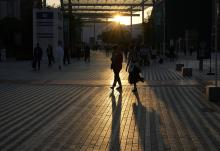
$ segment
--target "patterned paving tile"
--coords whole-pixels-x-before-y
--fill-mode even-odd
[[[220,150],[220,107],[209,103],[202,92],[199,84],[194,77],[190,78],[182,77],[180,73],[174,71],[174,64],[170,63],[161,65],[157,64],[144,68],[142,73],[146,80],[145,83],[138,84],[138,93],[132,93],[132,88],[127,81],[127,74],[123,68],[121,75],[123,86],[122,92],[110,90],[109,85],[111,85],[113,75],[109,67],[109,58],[106,59],[103,53],[95,52],[93,54],[95,60],[89,64],[75,61],[71,65],[64,67],[63,71],[58,71],[56,67],[49,69],[45,65],[39,73],[32,72],[26,62],[16,64],[12,63],[4,64],[0,64],[0,151],[87,151],[91,150],[96,151],[127,151],[131,150],[136,151],[165,151],[169,150],[176,151],[193,151],[197,150],[202,151],[216,151]],[[213,112],[203,112],[210,111],[211,108]]]
[[[219,150],[220,136],[220,129],[219,125],[220,113],[219,107],[213,112],[202,112],[201,109],[208,107],[203,95],[199,90],[197,86],[188,87],[180,86],[172,87],[168,86],[154,87],[139,87],[138,93],[132,94],[130,86],[125,86],[120,94],[118,91],[111,92],[108,87],[59,86],[19,85],[0,85],[0,86],[0,102],[1,106],[0,119],[0,146],[1,150],[22,150],[26,151],[33,150],[128,150]]]

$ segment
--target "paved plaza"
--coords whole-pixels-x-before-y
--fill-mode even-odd
[[[123,69],[120,74],[123,85],[122,92],[110,90],[110,86],[113,80],[113,74],[110,68],[110,58],[105,56],[104,52],[93,51],[90,64],[83,61],[73,60],[70,65],[65,65],[63,70],[59,71],[56,64],[50,69],[44,61],[41,70],[37,72],[32,71],[30,61],[23,61],[17,62],[13,61],[3,62],[0,63],[0,151],[93,151],[165,151],[169,150],[176,151],[220,151],[220,105],[208,102],[203,91],[203,87],[197,79],[202,77],[210,81],[213,77],[208,77],[194,69],[196,74],[191,77],[183,77],[180,72],[175,71],[175,62],[166,61],[163,65],[153,61],[152,65],[143,68],[142,73],[145,78],[145,83],[138,83],[138,93],[132,93],[132,86],[129,85],[127,79],[128,75],[125,69],[126,64],[123,64]],[[188,65],[195,67],[197,62],[188,61]],[[207,70],[208,63],[204,64]]]

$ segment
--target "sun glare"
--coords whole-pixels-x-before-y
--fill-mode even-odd
[[[121,24],[128,25],[130,24],[130,21],[128,17],[127,17],[116,15],[113,19],[113,21],[117,22]]]
[[[113,21],[118,23],[126,25],[130,25],[131,17],[129,16],[123,16],[117,15],[113,18],[109,19],[109,21]],[[132,24],[141,24],[142,22],[142,13],[140,10],[139,12],[135,12],[134,14],[138,14],[141,16],[133,16],[132,19]],[[152,11],[153,7],[147,7],[149,8],[145,9],[144,16],[144,18],[148,19]]]
[[[47,5],[56,7],[60,5],[60,0],[47,0]]]

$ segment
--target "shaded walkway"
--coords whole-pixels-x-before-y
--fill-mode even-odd
[[[75,62],[71,65],[67,67],[61,72],[63,76],[58,71],[54,70],[46,72],[42,70],[43,76],[23,68],[24,73],[36,74],[36,82],[45,81],[47,77],[53,77],[55,83],[51,84],[46,82],[42,84],[26,83],[16,83],[17,79],[13,82],[0,82],[0,150],[31,151],[45,151],[49,150],[58,151],[63,150],[67,151],[94,150],[112,150],[117,151],[122,150],[126,151],[133,150],[160,151],[171,150],[175,151],[179,150],[194,151],[194,150],[205,151],[209,150],[216,151],[220,150],[220,108],[218,105],[212,113],[206,110],[209,106],[198,84],[195,84],[193,79],[170,80],[170,82],[159,78],[157,81],[151,80],[147,80],[145,84],[138,87],[138,93],[132,94],[132,89],[126,82],[126,73],[122,71],[122,77],[125,79],[122,93],[117,91],[111,92],[109,85],[101,84],[95,86],[92,82],[101,80],[111,83],[113,76],[108,68],[108,60],[102,57],[101,53],[96,54],[99,59],[89,66],[85,66],[83,62]],[[154,71],[161,75],[170,71],[176,74],[173,70],[165,70],[165,66],[156,66]],[[84,84],[68,84],[67,81],[87,80]],[[89,75],[94,74],[94,68],[98,71],[92,79]],[[67,83],[65,84],[58,84],[59,79]],[[11,75],[10,79],[12,80],[17,75]],[[4,80],[4,76],[0,74],[0,79]],[[106,69],[106,73],[100,72]],[[153,74],[149,69],[149,75]],[[147,85],[149,81],[153,85]],[[33,76],[28,79],[33,80]],[[19,72],[11,70],[10,72]],[[161,72],[158,71],[163,68]],[[82,76],[77,75],[82,74]]]

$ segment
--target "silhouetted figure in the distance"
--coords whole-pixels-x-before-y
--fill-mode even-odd
[[[64,49],[64,60],[63,61],[65,65],[67,60],[68,64],[70,64],[70,48],[72,47],[68,46],[70,47],[66,46]]]
[[[150,61],[149,54],[150,48],[145,45],[142,45],[140,49],[140,64],[146,66],[146,65],[150,65]]]
[[[78,60],[80,60],[81,56],[81,45],[78,44],[76,47],[76,55]]]
[[[173,45],[171,45],[169,51],[169,53],[170,61],[174,61],[175,57],[175,49]]]
[[[41,61],[43,53],[41,48],[39,44],[38,42],[37,45],[34,49],[34,56],[33,54],[34,58],[33,64],[35,64],[33,66],[35,71],[38,70],[39,72],[40,69]]]
[[[47,48],[47,52],[48,62],[48,66],[51,66],[52,65],[53,57],[53,53],[52,46],[49,44]]]
[[[57,53],[58,65],[59,63],[58,67],[60,71],[62,68],[63,61],[64,55],[64,51],[62,46],[62,42],[59,41],[58,44]]]
[[[85,47],[84,56],[84,61],[87,62],[87,61],[90,62],[90,48],[87,44]]]
[[[114,74],[114,81],[111,87],[111,89],[115,89],[113,88],[115,87],[117,82],[118,82],[119,86],[117,89],[119,90],[122,89],[122,84],[120,79],[119,74],[122,68],[123,56],[123,55],[119,49],[121,49],[117,46],[114,46],[114,49],[112,53],[111,64],[111,69],[113,70]]]
[[[190,52],[190,56],[192,56],[192,54],[194,51],[194,46],[190,46],[189,50]]]
[[[123,47],[123,51],[125,60],[125,62],[127,62],[128,56],[128,51],[129,51],[128,47]]]
[[[0,54],[1,58],[1,61],[6,61],[6,49],[4,45],[3,46],[1,50],[1,56]]]
[[[106,45],[105,48],[106,53],[106,57],[109,57],[110,53],[110,49],[111,49],[110,45]]]

